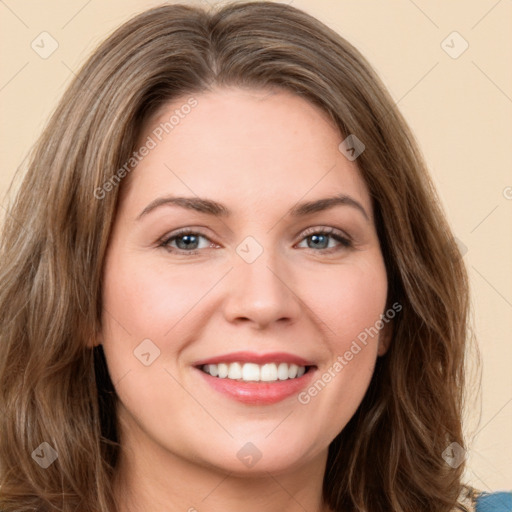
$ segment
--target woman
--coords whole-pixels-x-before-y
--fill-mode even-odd
[[[491,499],[507,502],[509,493],[485,496],[461,482],[465,447],[461,423],[468,313],[468,276],[412,135],[375,72],[353,46],[312,17],[288,5],[255,2],[222,7],[217,13],[177,4],[148,10],[122,26],[97,49],[70,86],[32,154],[29,170],[6,219],[2,235],[0,369],[2,420],[0,442],[0,508],[5,511],[51,510],[132,511],[144,510],[427,511],[473,510]]]

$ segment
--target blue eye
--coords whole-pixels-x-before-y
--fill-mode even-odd
[[[335,229],[330,228],[319,231],[312,231],[310,235],[307,231],[305,234],[304,240],[311,239],[312,245],[308,244],[308,248],[318,249],[317,248],[325,251],[325,249],[332,249],[336,250],[338,249],[334,246],[329,247],[329,240],[333,240],[339,244],[344,248],[348,248],[352,246],[352,242],[346,237],[339,234]],[[327,242],[327,246],[325,245]]]
[[[200,238],[209,239],[200,233],[188,230],[185,229],[163,240],[160,246],[165,248],[172,253],[177,253],[198,254],[197,248]],[[170,246],[171,242],[176,242],[177,248]]]
[[[333,228],[321,229],[315,228],[309,230],[302,234],[302,240],[312,239],[307,248],[320,253],[329,253],[352,247],[352,243],[350,239]],[[164,248],[171,253],[193,255],[199,254],[200,250],[200,239],[208,240],[210,243],[202,247],[202,249],[212,247],[216,245],[207,238],[204,234],[185,228],[162,240],[159,246]],[[330,240],[334,240],[338,245],[328,247]],[[176,247],[171,245],[175,243]]]

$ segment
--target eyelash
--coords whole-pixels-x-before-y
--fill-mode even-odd
[[[192,230],[188,228],[184,228],[161,240],[160,239],[158,247],[162,247],[170,253],[184,255],[197,255],[203,249],[188,251],[172,248],[168,245],[170,242],[187,235],[198,235],[209,240],[207,236],[200,232]],[[313,235],[327,235],[341,244],[341,248],[349,248],[353,247],[352,241],[348,238],[341,235],[339,231],[332,228],[310,228],[302,234],[301,242],[305,239]],[[337,248],[331,248],[317,250],[311,249],[314,252],[319,252],[325,254],[330,254],[337,251]]]

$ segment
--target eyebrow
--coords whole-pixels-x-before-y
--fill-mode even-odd
[[[233,213],[223,204],[210,199],[195,197],[185,197],[167,196],[158,198],[153,201],[140,213],[136,219],[137,221],[156,209],[164,205],[174,205],[183,208],[218,217],[229,217]],[[287,213],[293,217],[303,217],[315,213],[327,210],[337,206],[349,206],[357,209],[369,222],[369,217],[362,204],[350,196],[345,194],[339,194],[337,195],[306,202],[298,203],[291,208]]]

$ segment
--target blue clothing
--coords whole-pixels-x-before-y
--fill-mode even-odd
[[[512,492],[499,492],[487,493],[483,492],[478,498],[476,504],[476,512],[512,512]]]

